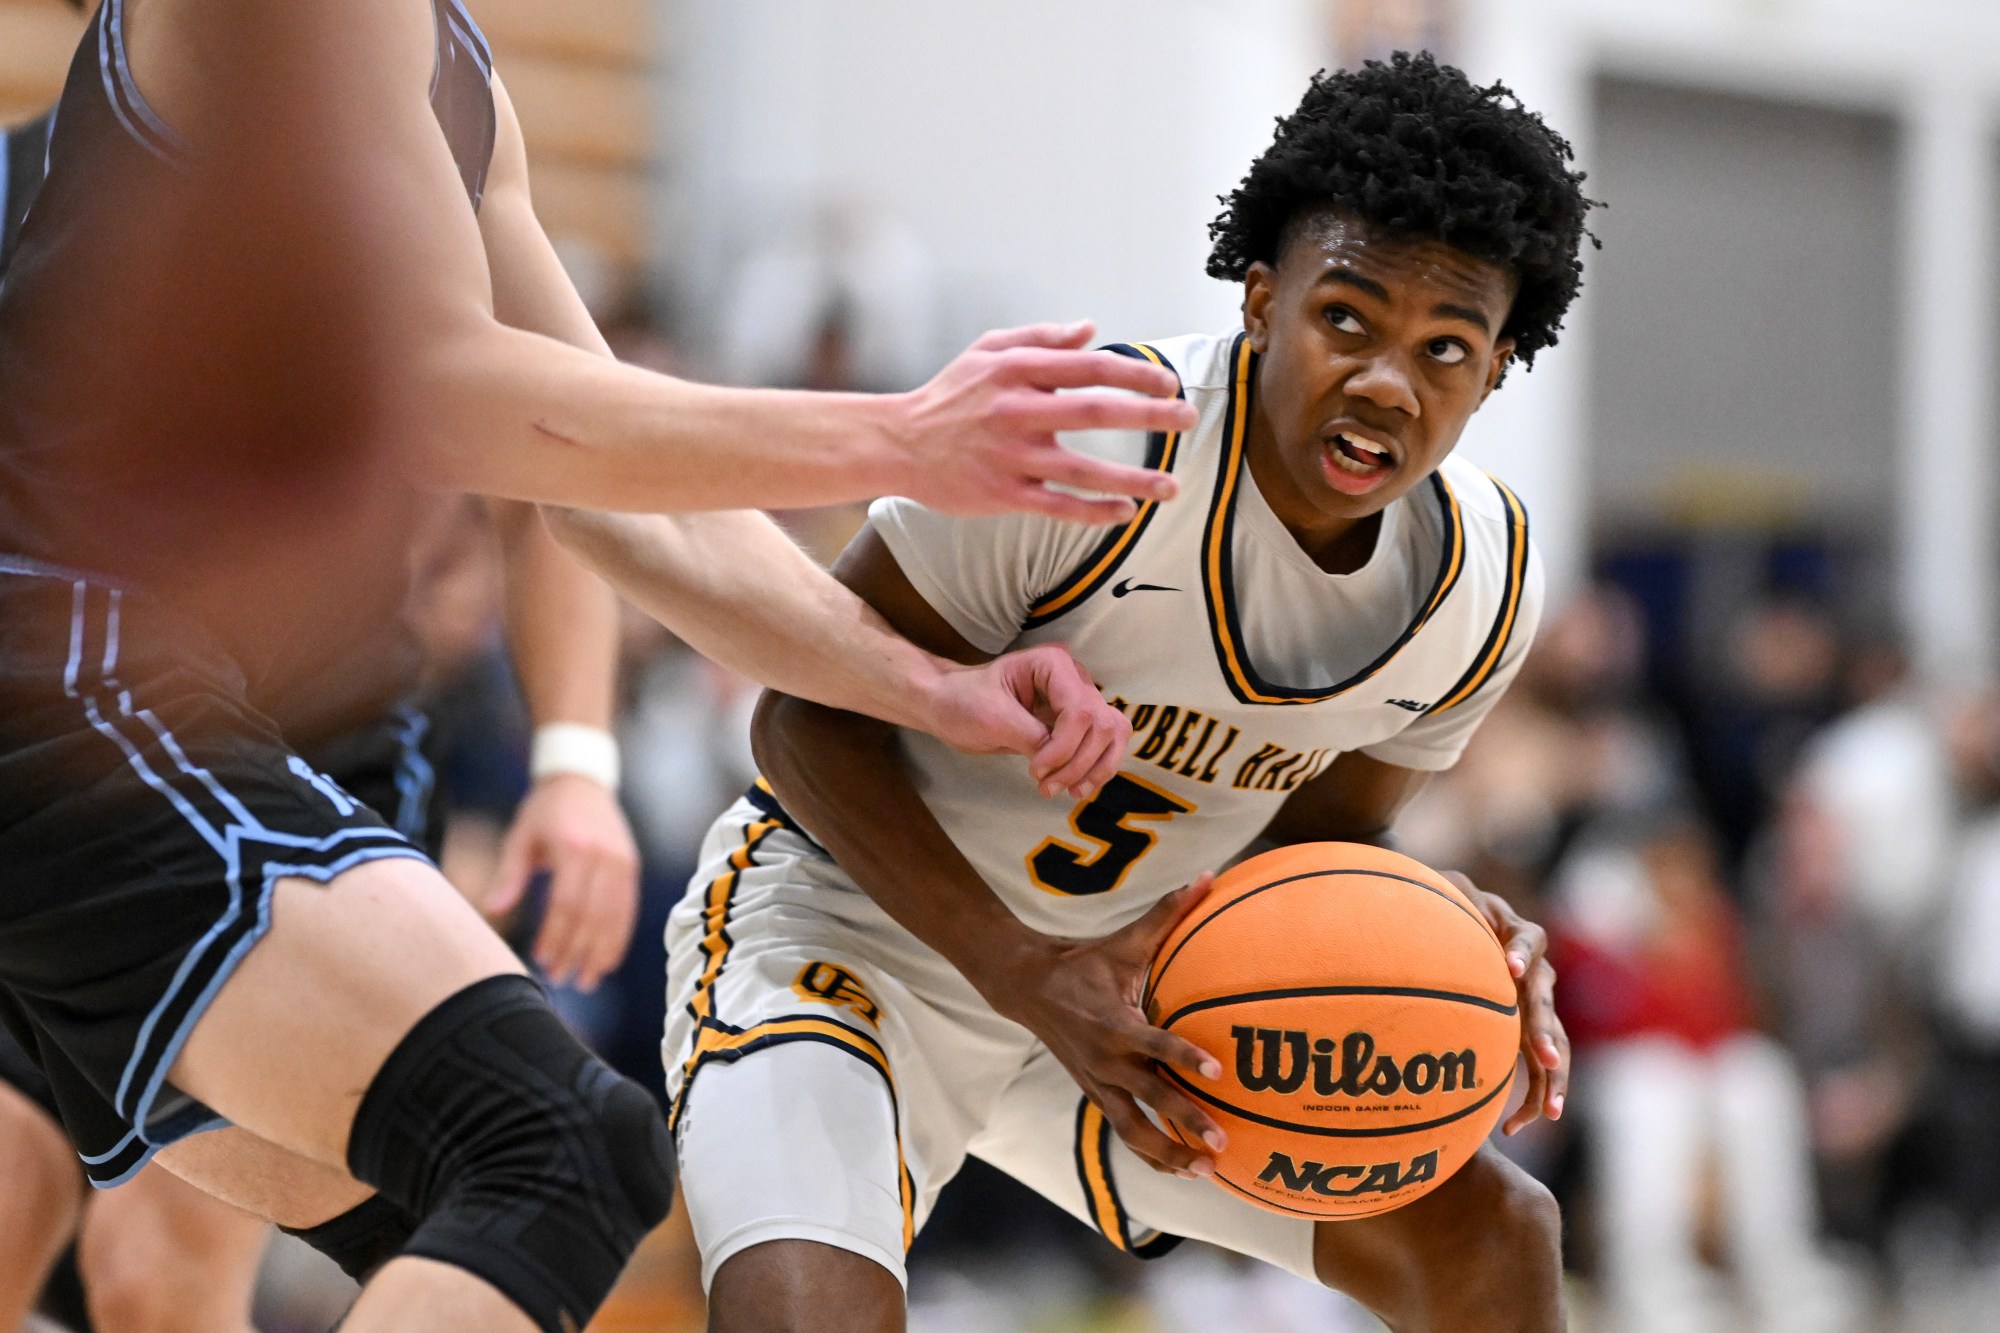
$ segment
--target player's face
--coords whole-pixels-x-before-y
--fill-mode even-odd
[[[1498,335],[1513,300],[1515,282],[1508,270],[1437,242],[1385,238],[1332,211],[1309,218],[1288,243],[1275,266],[1254,264],[1246,280],[1245,327],[1259,358],[1250,442],[1252,473],[1276,513],[1308,544],[1314,534],[1337,539],[1358,520],[1380,511],[1432,473],[1456,444],[1468,419],[1496,384],[1514,345]]]

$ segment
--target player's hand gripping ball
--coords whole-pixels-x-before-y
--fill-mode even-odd
[[[1411,858],[1362,844],[1318,843],[1290,846],[1255,857],[1230,870],[1160,946],[1147,983],[1146,1012],[1155,1024],[1218,1056],[1226,1071],[1218,1082],[1189,1081],[1170,1068],[1161,1072],[1208,1107],[1229,1137],[1214,1178],[1219,1186],[1276,1212],[1322,1219],[1369,1217],[1407,1204],[1441,1184],[1473,1156],[1503,1113],[1522,1037],[1516,990],[1501,944],[1486,919],[1455,885]]]

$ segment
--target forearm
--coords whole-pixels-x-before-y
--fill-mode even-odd
[[[1023,924],[965,859],[917,793],[906,768],[894,730],[878,721],[782,695],[766,694],[757,711],[752,740],[761,769],[788,809],[822,843],[849,876],[896,921],[947,959],[1003,1014],[1013,1010],[1016,1000],[1004,978],[1021,975],[1024,962],[1050,956],[1060,945]]]
[[[632,601],[706,656],[780,692],[907,726],[934,730],[932,702],[948,664],[912,644],[811,559],[764,515],[749,510],[664,516],[549,509],[542,511],[555,537]]]
[[[614,714],[618,647],[618,607],[615,593],[552,538],[534,506],[495,501],[493,509],[501,540],[506,578],[506,623],[510,650],[531,721],[537,727],[555,723],[574,723],[609,730]]]
[[[894,487],[897,397],[723,388],[673,379],[531,332],[469,317],[457,331],[432,341],[404,397],[420,415],[418,465],[429,484],[508,498],[606,510],[677,511],[818,505],[871,497]]]

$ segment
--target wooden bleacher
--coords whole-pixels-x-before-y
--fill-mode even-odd
[[[659,67],[656,7],[645,0],[467,0],[496,49],[497,63],[520,113],[534,174],[537,207],[551,236],[587,241],[628,275],[645,267],[649,242],[650,178],[655,159],[655,73]],[[54,99],[85,20],[58,0],[0,0],[0,124],[32,116]]]

